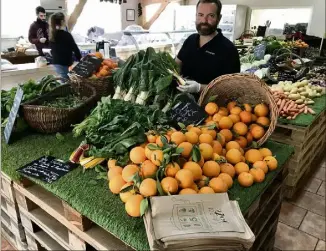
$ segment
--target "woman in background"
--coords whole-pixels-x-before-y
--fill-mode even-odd
[[[65,79],[68,79],[68,75],[69,68],[73,63],[73,52],[78,62],[81,58],[81,54],[78,47],[75,42],[71,34],[66,31],[65,17],[63,13],[57,12],[52,15],[50,19],[50,44],[51,52],[53,59],[53,64],[58,75]]]

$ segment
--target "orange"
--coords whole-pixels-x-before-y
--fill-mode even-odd
[[[231,150],[227,151],[226,156],[225,156],[228,162],[232,164],[236,164],[240,162],[242,158],[241,159],[242,155],[241,152],[237,149],[229,149]]]
[[[219,122],[218,125],[219,123],[219,128],[222,129],[228,129],[232,128],[233,124],[232,119],[226,116],[224,117],[222,117]]]
[[[129,156],[131,161],[136,164],[140,164],[146,160],[145,149],[141,147],[135,147],[130,151],[130,155]]]
[[[197,162],[196,162],[201,168],[203,166],[205,161],[204,160],[203,156],[201,154],[201,159]],[[189,161],[193,161],[191,156],[189,159]]]
[[[178,131],[173,133],[172,133],[171,137],[171,141],[175,143],[177,145],[181,144],[181,143],[186,141],[186,137],[182,132]]]
[[[203,187],[199,190],[198,194],[214,194],[215,193],[213,189],[211,187],[205,186]]]
[[[232,178],[235,176],[235,168],[229,163],[221,163],[220,166],[221,169],[221,173],[225,173],[229,174]]]
[[[114,176],[118,175],[122,175],[122,172],[123,168],[118,166],[116,166],[111,168],[110,168],[108,172],[108,180],[111,180]]]
[[[226,155],[226,149],[223,148],[222,150],[222,154],[221,155],[225,157]]]
[[[253,164],[254,163],[257,161],[259,161],[263,160],[263,157],[259,151],[260,150],[255,149],[252,149],[248,150],[245,154],[245,156],[246,160]]]
[[[223,181],[224,180],[218,177],[214,177],[216,178],[211,179],[209,183],[209,187],[211,187],[214,191],[216,193],[222,193],[227,192],[228,188],[227,184]]]
[[[264,161],[258,161],[253,164],[253,168],[259,168],[263,170],[265,174],[268,172],[268,167],[266,162]]]
[[[194,177],[193,172],[187,169],[180,169],[176,174],[175,178],[178,182],[179,187],[184,188],[189,188],[193,185],[194,181]]]
[[[186,189],[182,189],[179,193],[179,195],[192,194],[196,194],[198,193],[194,190],[190,188],[184,188]]]
[[[191,186],[191,189],[195,190],[198,194],[198,192],[199,190],[197,184],[195,183]]]
[[[242,158],[244,158],[243,154],[244,156],[244,150],[245,149],[241,148],[238,150],[241,152],[242,156]]]
[[[117,161],[118,160],[113,159],[109,159],[111,160],[108,160],[107,167],[108,165],[108,169],[109,169],[115,166]]]
[[[234,107],[230,110],[231,115],[232,114],[234,114],[239,115],[241,112],[242,111],[240,107],[236,106]]]
[[[251,123],[252,119],[251,113],[247,111],[241,111],[239,115],[240,117],[241,122],[246,123],[244,124],[248,124]]]
[[[205,123],[211,122],[212,120],[212,116],[208,116],[205,120]]]
[[[228,129],[223,129],[218,133],[221,134],[224,136],[225,140],[225,142],[228,142],[232,140],[233,136],[232,132]],[[225,144],[220,143],[223,145]]]
[[[254,111],[255,115],[258,117],[266,117],[268,115],[269,111],[268,107],[264,104],[259,104],[255,106]]]
[[[234,141],[229,141],[226,145],[226,151],[229,151],[231,149],[236,149],[240,150],[241,147],[240,146],[238,142]]]
[[[219,154],[223,153],[222,152],[223,147],[222,146],[219,141],[215,140],[214,140],[212,145],[213,147],[213,152]]]
[[[235,141],[239,143],[237,144],[239,144],[241,148],[246,148],[247,144],[247,140],[244,136],[240,136],[236,138]]]
[[[151,161],[157,166],[160,166],[162,164],[163,160],[163,151],[161,150],[156,150],[152,151],[151,157]]]
[[[250,125],[249,128],[250,132],[255,126],[259,126],[255,123],[254,123]]]
[[[221,114],[217,113],[213,116],[212,120],[215,122],[219,122],[220,120],[223,116]]]
[[[195,162],[187,162],[183,167],[184,170],[190,170],[192,172],[193,176],[193,180],[200,180],[200,177],[201,179],[203,172],[202,174],[202,170],[200,166]],[[204,165],[205,167],[205,164]]]
[[[269,126],[270,122],[269,118],[265,117],[258,117],[258,120],[257,118],[256,123],[262,126]]]
[[[132,186],[132,183],[125,183],[127,184],[123,185],[120,191],[120,194],[119,195],[121,200],[125,203],[126,203],[126,202],[130,197],[136,193],[134,189],[132,189],[126,192],[121,192],[121,190],[127,187]]]
[[[250,145],[252,143],[253,139],[253,137],[251,133],[249,131],[246,135],[247,143],[247,145]]]
[[[152,149],[151,151],[148,147],[148,144],[145,148],[145,155],[147,159],[151,159]],[[155,145],[154,143],[153,145]]]
[[[204,160],[211,160],[213,156],[213,147],[209,144],[205,143],[201,143],[199,146],[199,150],[200,150],[202,157],[203,155]]]
[[[237,175],[241,174],[243,172],[249,172],[249,167],[246,163],[242,162],[240,162],[236,164],[234,168],[235,168],[235,171]]]
[[[176,194],[178,191],[178,183],[176,179],[171,177],[166,177],[162,179],[161,184],[162,190],[167,194]]]
[[[186,138],[187,142],[191,143],[192,144],[197,144],[199,139],[198,135],[196,135],[198,134],[192,131],[189,131],[185,133]]]
[[[109,182],[109,187],[110,191],[114,194],[119,194],[121,189],[126,183],[122,176],[121,175],[117,175],[113,177]]]
[[[230,112],[231,110],[231,109],[235,107],[237,104],[235,101],[232,101],[227,104],[227,108]]]
[[[251,117],[252,122],[256,122],[257,120],[257,116],[254,114],[252,114]]]
[[[212,102],[210,102],[205,106],[205,110],[207,114],[212,115],[214,115],[217,111],[218,113],[218,105]]]
[[[208,177],[217,177],[219,175],[220,171],[220,167],[218,163],[214,161],[209,161],[205,162],[205,163],[203,167],[203,174]]]
[[[278,163],[275,157],[271,156],[266,156],[264,159],[265,163],[266,162],[270,172],[271,171],[272,171],[276,169],[278,165]]]
[[[219,114],[222,116],[228,116],[229,114],[229,113],[228,109],[224,107],[220,107],[218,113]]]
[[[192,151],[193,147],[193,145],[191,143],[187,142],[183,142],[177,147],[181,149],[182,148],[183,150],[181,154],[183,157],[188,158],[190,155]]]
[[[155,196],[157,193],[157,191],[156,180],[155,180],[151,178],[145,178],[141,183],[139,189],[140,194],[144,196],[145,197]]]
[[[201,188],[208,185],[209,181],[209,178],[203,175],[199,181],[197,181],[197,184],[198,188]]]
[[[158,169],[156,165],[154,164],[149,160],[145,160],[141,165],[141,167],[140,171],[143,178],[155,177],[156,173]]]
[[[240,116],[235,114],[231,114],[228,116],[232,121],[234,123],[236,123],[240,121]]]
[[[228,188],[231,188],[233,184],[233,180],[231,176],[229,174],[225,173],[221,173],[218,177],[220,178],[227,184]]]
[[[176,133],[176,129],[172,128],[168,131],[167,130],[167,135],[171,137],[171,136],[175,131]]]
[[[170,163],[166,166],[165,171],[165,176],[170,177],[175,177],[176,173],[180,170],[180,166],[175,162],[171,162],[173,163]]]
[[[225,138],[225,136],[223,134],[219,133],[218,133],[216,138],[217,140],[218,141],[219,141],[222,146],[224,146],[226,141]]]
[[[254,180],[253,176],[252,175],[252,174],[245,172],[241,173],[238,177],[238,181],[241,186],[245,187],[249,187],[253,184]]]
[[[125,209],[128,215],[132,217],[140,217],[140,205],[142,200],[144,199],[142,195],[136,194],[130,197],[125,204]]]
[[[190,132],[194,132],[199,136],[202,132],[200,128],[196,127],[192,127],[189,131]]]
[[[263,157],[272,156],[272,152],[267,148],[263,148],[259,149],[259,150]]]
[[[163,147],[162,137],[165,137],[168,143],[170,140],[170,136],[166,135],[161,135],[163,136],[158,136],[156,140],[156,144],[160,147]]]
[[[248,128],[246,124],[242,122],[237,122],[233,127],[234,132],[239,135],[241,136],[246,135],[247,131],[248,133]]]
[[[131,180],[134,175],[138,172],[139,172],[139,167],[136,165],[128,165],[124,167],[122,173],[122,178],[123,178],[125,182],[130,182],[133,180]]]
[[[263,137],[265,133],[265,132],[264,128],[258,125],[256,126],[255,126],[250,130],[252,131],[250,131],[253,136],[254,139],[259,139]]]
[[[187,131],[188,131],[195,126],[193,124],[189,124],[191,125],[186,126]]]
[[[213,141],[213,137],[209,134],[201,134],[199,137],[199,143],[206,143],[211,145]]]
[[[157,136],[155,135],[150,134],[148,135],[147,136],[147,141],[150,143],[155,143],[156,141]]]
[[[104,58],[103,57],[102,53],[98,52],[96,52],[95,51],[94,56],[100,59]]]
[[[252,110],[252,108],[250,104],[245,103],[244,106],[244,110],[248,112],[251,112]]]
[[[249,172],[249,173],[253,176],[254,182],[259,183],[263,182],[265,178],[265,174],[263,170],[259,168],[251,168]]]
[[[217,135],[217,132],[213,129],[208,129],[207,127],[203,127],[202,130],[202,134],[207,134],[211,135],[213,139],[215,139]]]

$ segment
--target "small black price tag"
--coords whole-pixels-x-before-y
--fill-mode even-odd
[[[100,67],[103,60],[90,55],[87,55],[70,71],[82,77],[86,77],[85,78],[92,76],[93,73],[97,71]]]

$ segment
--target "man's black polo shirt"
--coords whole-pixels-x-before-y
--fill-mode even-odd
[[[217,77],[225,74],[236,73],[240,72],[240,63],[238,51],[231,41],[225,37],[223,35],[219,29],[218,34],[210,41],[200,48],[199,45],[200,34],[193,34],[187,38],[179,52],[178,57],[182,62],[181,73],[183,77],[190,80],[194,80],[201,84],[208,84]]]

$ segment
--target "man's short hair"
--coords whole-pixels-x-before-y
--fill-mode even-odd
[[[217,7],[217,16],[220,16],[221,15],[222,5],[221,1],[219,0],[199,0],[196,6],[196,9],[198,9],[199,4],[202,3],[214,3]]]
[[[41,6],[38,6],[36,9],[36,15],[38,15],[40,13],[46,13],[45,9]]]

